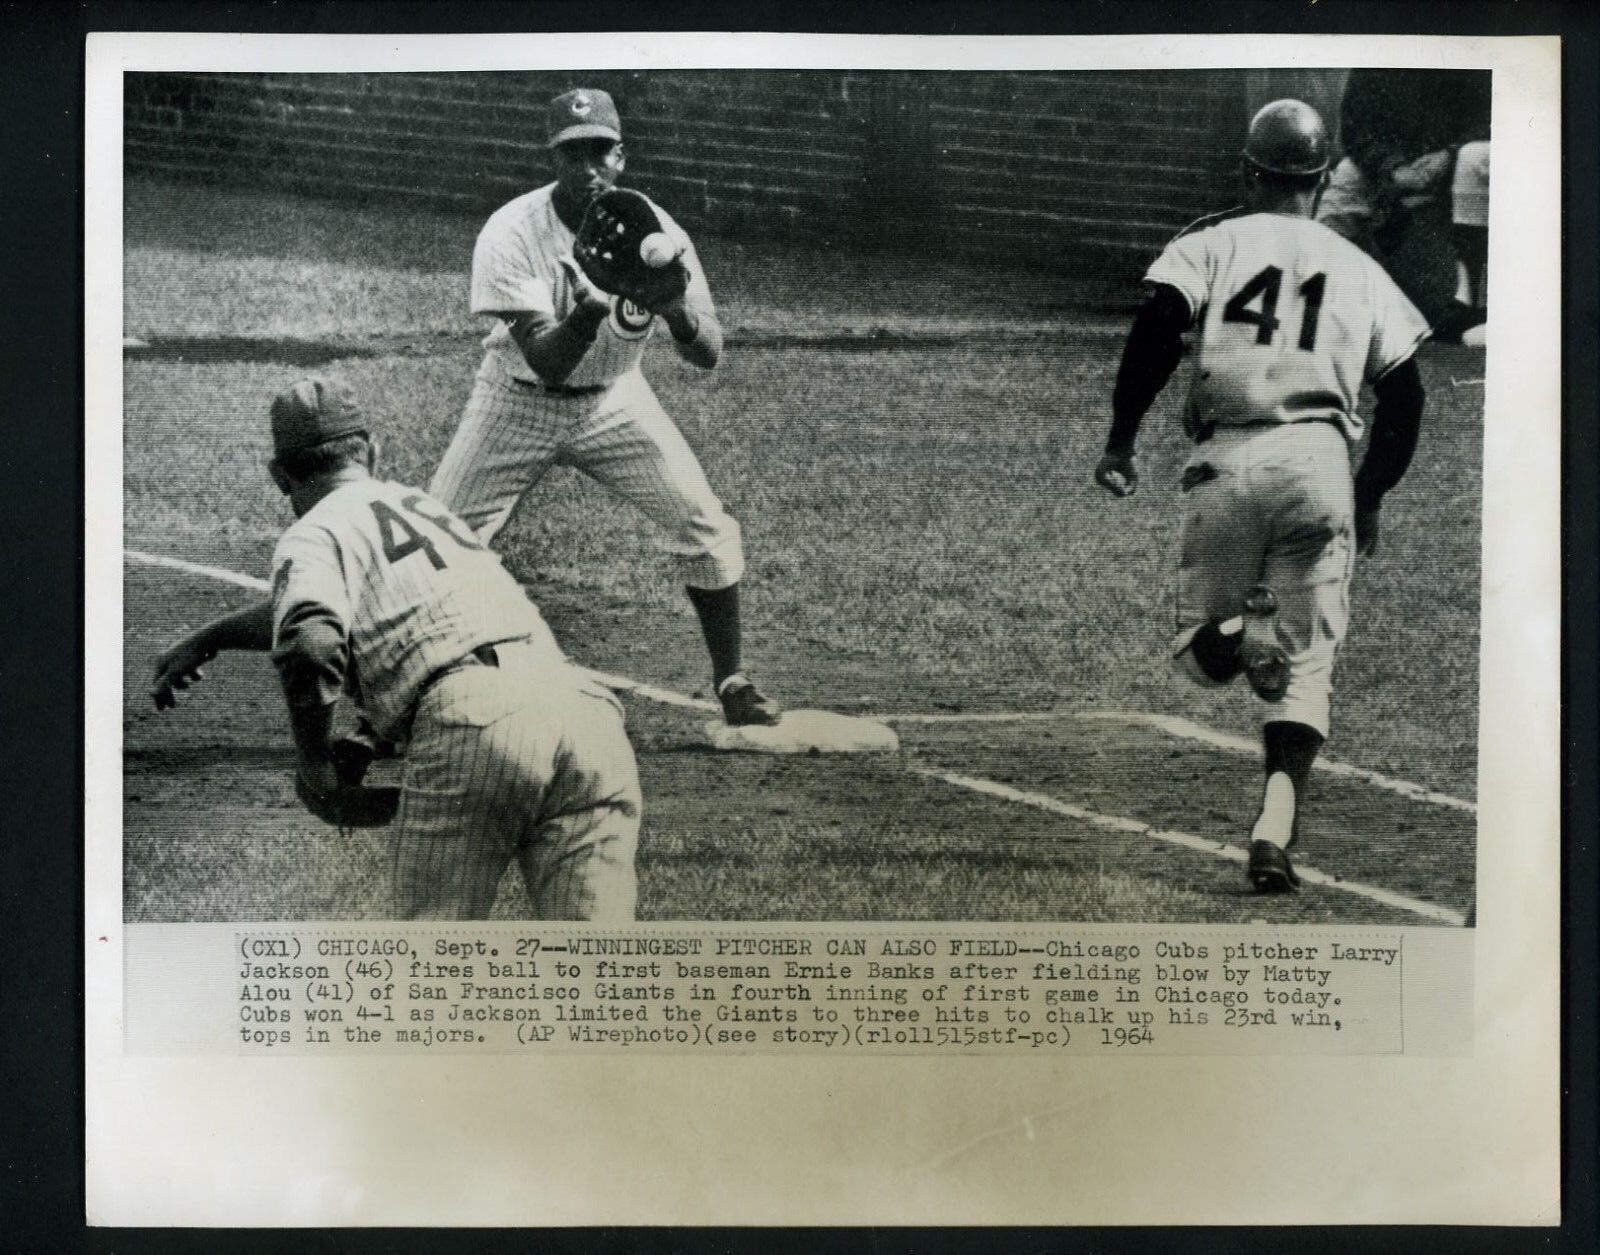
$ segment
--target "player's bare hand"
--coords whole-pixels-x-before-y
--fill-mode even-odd
[[[559,263],[566,275],[573,294],[575,308],[591,313],[609,312],[611,298],[592,282],[574,258],[566,256],[559,259]]]
[[[1102,456],[1094,472],[1094,479],[1096,483],[1118,498],[1128,497],[1136,491],[1138,476],[1135,457],[1131,452],[1108,450]]]
[[[191,638],[185,638],[157,657],[151,693],[156,710],[172,709],[177,703],[177,694],[204,677],[203,666],[215,656]]]
[[[1378,550],[1380,531],[1380,508],[1375,506],[1368,509],[1357,509],[1355,516],[1355,528],[1357,553],[1365,558],[1372,555]]]

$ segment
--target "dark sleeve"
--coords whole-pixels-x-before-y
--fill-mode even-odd
[[[311,601],[294,607],[279,628],[272,654],[288,704],[292,707],[330,705],[338,700],[343,690],[348,663],[348,644],[343,624],[331,610]]]
[[[1132,450],[1141,421],[1180,361],[1183,353],[1182,336],[1194,320],[1187,300],[1177,288],[1159,283],[1136,315],[1125,345],[1112,397],[1113,422],[1107,442],[1107,449]]]
[[[510,326],[511,334],[530,369],[546,384],[560,386],[579,365],[596,338],[604,313],[576,307],[564,320],[558,323],[544,313],[530,312],[503,316]]]
[[[1384,494],[1398,484],[1408,468],[1417,445],[1426,392],[1414,356],[1396,366],[1375,383],[1376,402],[1367,452],[1355,479],[1355,501],[1358,510],[1369,510],[1379,505]]]

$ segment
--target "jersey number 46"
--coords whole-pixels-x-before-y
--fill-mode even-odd
[[[373,500],[370,506],[377,524],[385,558],[392,566],[415,552],[424,552],[435,570],[443,570],[447,564],[438,547],[407,518],[407,514],[431,526],[457,545],[467,550],[479,550],[483,548],[459,520],[440,508],[429,508],[432,504],[421,494],[412,494],[401,501],[402,514],[383,500]]]

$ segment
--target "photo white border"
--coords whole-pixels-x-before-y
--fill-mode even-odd
[[[86,119],[86,997],[89,1220],[93,1223],[191,1225],[789,1223],[948,1224],[1342,1222],[1555,1223],[1559,1177],[1560,189],[1560,41],[1546,37],[1242,36],[930,37],[613,33],[521,36],[90,35]],[[366,71],[586,68],[800,68],[1047,69],[1315,68],[1354,65],[1493,68],[1495,76],[1485,447],[1475,1054],[1465,1059],[1069,1058],[1063,1060],[596,1057],[341,1059],[124,1058],[121,1052],[121,273],[122,73],[141,70]]]

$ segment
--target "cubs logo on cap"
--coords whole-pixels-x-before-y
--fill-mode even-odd
[[[547,110],[548,145],[552,146],[572,140],[602,138],[619,142],[621,138],[620,121],[613,98],[606,92],[598,89],[578,88],[562,94],[551,101]]]
[[[354,395],[345,385],[319,378],[309,378],[300,381],[274,398],[270,410],[274,452],[277,457],[354,434],[367,432],[366,422]]]

